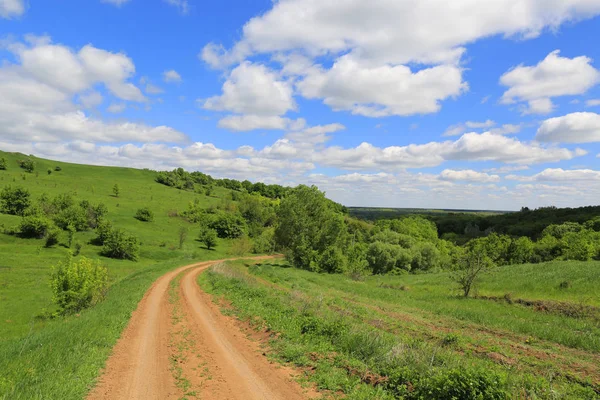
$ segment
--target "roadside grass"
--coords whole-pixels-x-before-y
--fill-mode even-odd
[[[389,277],[370,277],[364,282],[355,282],[341,275],[321,275],[294,269],[275,263],[247,267],[238,262],[215,268],[200,276],[199,283],[207,292],[226,298],[239,318],[249,321],[258,330],[270,332],[273,356],[304,369],[306,377],[331,394],[342,393],[349,399],[394,398],[418,399],[475,398],[587,399],[600,398],[600,374],[594,330],[587,340],[573,341],[582,348],[591,347],[591,352],[564,347],[547,340],[536,339],[535,331],[544,324],[565,323],[560,329],[566,338],[556,337],[568,343],[570,318],[544,314],[522,307],[476,299],[459,299],[449,291],[447,279],[444,290],[437,286],[445,278],[440,275]],[[513,331],[512,323],[535,316],[540,320],[534,321],[531,338]],[[501,323],[491,324],[487,321],[505,317]],[[548,265],[550,269],[564,267]],[[512,279],[519,280],[516,272]],[[539,336],[549,336],[544,331]]]

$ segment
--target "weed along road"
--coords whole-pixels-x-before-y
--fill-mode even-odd
[[[116,345],[96,386],[88,396],[88,400],[107,399],[147,400],[156,399],[177,399],[183,396],[207,399],[280,399],[291,400],[308,398],[299,384],[293,380],[293,372],[269,362],[261,352],[258,344],[247,337],[230,317],[223,316],[207,294],[203,293],[197,283],[197,278],[200,273],[220,261],[210,261],[182,267],[166,274],[157,280],[145,295]]]

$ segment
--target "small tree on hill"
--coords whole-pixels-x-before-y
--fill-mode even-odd
[[[460,258],[458,265],[451,275],[451,279],[459,285],[464,297],[468,297],[477,284],[482,274],[490,271],[494,266],[493,262],[486,253],[484,247],[476,244],[466,251],[463,257]]]
[[[198,238],[199,241],[205,245],[208,250],[210,250],[216,246],[217,244],[217,233],[214,229],[206,227],[203,227],[200,232]]]
[[[113,193],[115,197],[119,197],[120,193],[120,188],[118,184],[115,184],[113,187]]]
[[[6,170],[7,168],[7,162],[5,158],[0,158],[0,170]]]
[[[139,256],[139,243],[137,238],[119,229],[112,229],[104,241],[103,254],[108,257],[118,259],[125,259],[133,261],[137,260]]]
[[[154,213],[147,207],[143,207],[145,208],[138,209],[136,213],[135,218],[139,220],[140,221],[146,222],[150,222],[154,220]]]
[[[27,172],[32,173],[35,169],[35,163],[32,159],[28,158],[27,159],[21,160],[18,161],[20,167],[26,171]]]
[[[179,230],[179,249],[181,250],[183,247],[185,240],[186,240],[188,231],[186,227],[182,226]]]
[[[30,195],[29,191],[20,187],[13,187],[9,185],[4,188],[0,194],[0,211],[13,215],[22,215],[31,204]]]

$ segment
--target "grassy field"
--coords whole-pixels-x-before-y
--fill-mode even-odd
[[[323,275],[290,268],[283,264],[244,265],[240,263],[221,265],[199,278],[201,286],[213,294],[224,297],[234,313],[251,323],[256,329],[270,333],[271,357],[292,363],[306,370],[306,378],[335,397],[342,394],[352,399],[391,398],[465,398],[600,399],[600,320],[597,313],[599,301],[600,262],[556,262],[546,264],[505,267],[486,277],[480,286],[478,298],[463,299],[458,296],[446,274],[370,277],[360,283],[340,275]],[[568,306],[587,311],[579,314],[568,314],[562,309]],[[543,307],[539,304],[561,304],[562,308]]]
[[[197,261],[223,258],[231,255],[231,241],[220,240],[215,250],[207,250],[197,242],[198,228],[179,217],[174,217],[176,211],[185,211],[190,201],[198,199],[203,207],[217,205],[230,198],[230,190],[216,187],[210,197],[171,188],[155,183],[153,171],[79,165],[36,159],[36,172],[26,173],[18,167],[17,160],[27,156],[0,152],[0,157],[8,160],[8,170],[0,172],[0,191],[5,185],[20,186],[29,190],[34,200],[45,194],[51,198],[61,193],[71,193],[75,199],[105,204],[109,211],[107,217],[115,227],[122,228],[140,239],[140,259],[136,262],[100,257],[100,247],[88,244],[95,235],[93,231],[75,233],[74,242],[82,245],[81,256],[98,259],[108,268],[112,286],[105,301],[97,306],[72,317],[53,319],[43,318],[45,314],[54,310],[49,283],[51,267],[67,257],[66,232],[62,232],[61,245],[45,249],[43,240],[27,239],[0,233],[0,399],[40,399],[45,398],[78,399],[86,393],[136,305],[146,290],[155,279],[170,269]],[[141,222],[133,217],[140,207],[149,207],[155,214],[154,222]],[[0,231],[19,225],[20,217],[0,214]],[[180,228],[187,229],[187,236],[182,249],[178,249]],[[112,189],[116,183],[120,188],[119,198],[114,196]],[[54,171],[58,165],[62,171]]]

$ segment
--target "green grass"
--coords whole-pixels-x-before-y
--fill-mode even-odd
[[[600,321],[587,318],[572,318],[540,311],[519,305],[480,299],[458,298],[446,274],[416,275],[397,277],[369,277],[365,282],[356,282],[340,275],[321,275],[274,264],[245,267],[237,263],[200,276],[200,283],[205,290],[229,300],[240,318],[250,320],[257,328],[277,333],[272,340],[273,356],[307,370],[307,378],[334,394],[341,391],[351,398],[415,398],[424,393],[425,398],[451,398],[437,391],[450,381],[452,387],[494,379],[510,398],[565,399],[600,398]],[[534,286],[521,283],[533,265],[504,267],[494,277],[488,276],[480,289],[501,295],[509,291],[524,298],[540,296],[564,279],[571,279],[570,293],[556,293],[555,300],[578,301],[593,293],[593,286],[600,284],[600,278],[596,273],[599,263],[569,263],[557,262],[536,266],[544,269]],[[411,386],[414,392],[405,392]]]
[[[76,233],[73,242],[83,244],[81,256],[98,259],[108,268],[111,286],[105,301],[77,316],[53,319],[41,317],[54,311],[49,283],[50,269],[68,255],[66,232],[62,232],[61,245],[48,249],[43,247],[44,240],[23,239],[0,232],[0,399],[80,399],[87,393],[138,302],[154,280],[172,268],[203,260],[231,257],[231,241],[220,240],[215,250],[207,250],[196,241],[199,227],[171,214],[185,210],[191,201],[198,199],[203,207],[216,206],[230,198],[230,190],[216,187],[211,196],[169,188],[154,182],[155,173],[151,171],[112,167],[102,167],[64,163],[35,158],[36,173],[26,173],[18,167],[17,160],[27,156],[0,152],[0,157],[7,158],[9,169],[0,173],[0,191],[5,185],[22,186],[29,190],[34,200],[46,193],[50,198],[63,193],[71,193],[75,199],[105,204],[109,210],[107,217],[115,227],[124,229],[140,239],[140,258],[137,262],[109,259],[100,255],[100,247],[88,244],[95,235],[93,231]],[[147,207],[155,213],[154,222],[142,222],[134,218],[137,209]],[[0,213],[0,228],[11,228],[19,224],[21,218]],[[183,248],[179,250],[179,231],[182,226],[189,231]],[[112,188],[117,183],[120,188],[120,196],[114,198]],[[63,171],[53,171],[59,165]]]

